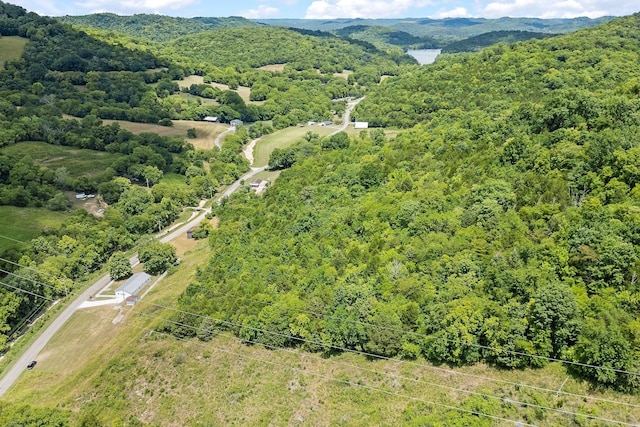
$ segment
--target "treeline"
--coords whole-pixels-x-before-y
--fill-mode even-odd
[[[637,56],[640,51],[640,14],[567,36],[487,49],[481,53],[446,58],[429,67],[414,69],[373,89],[358,109],[358,118],[377,125],[415,127],[388,141],[380,130],[365,131],[348,140],[311,138],[276,157],[293,165],[263,197],[238,196],[219,209],[220,228],[211,235],[212,258],[180,299],[181,309],[222,320],[218,326],[233,330],[240,338],[272,346],[293,346],[328,353],[347,348],[392,357],[425,358],[436,363],[469,364],[481,361],[504,368],[540,367],[557,358],[575,362],[567,371],[599,385],[627,391],[638,390],[640,290],[638,283],[640,224],[636,154],[640,135]],[[210,319],[182,314],[179,322],[208,330]],[[196,333],[183,327],[172,330],[177,336]]]
[[[508,44],[535,39],[540,39],[554,36],[554,34],[525,31],[493,31],[447,44],[442,47],[442,53],[450,53],[475,52],[498,43],[503,43]]]

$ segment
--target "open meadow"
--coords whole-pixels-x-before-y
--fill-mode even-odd
[[[38,236],[45,229],[59,226],[64,220],[70,217],[70,213],[64,212],[56,212],[43,208],[37,208],[6,206],[0,206],[0,247],[0,252],[10,247],[23,244],[15,241],[25,242]]]
[[[336,130],[334,126],[323,126],[316,125],[312,126],[289,127],[264,136],[256,145],[254,152],[254,162],[253,166],[258,167],[264,166],[268,164],[269,158],[274,149],[281,149],[289,147],[300,140],[309,132],[318,133],[321,137],[326,136]]]
[[[15,36],[0,36],[0,65],[1,65],[8,61],[20,58],[23,52],[25,47],[29,40],[26,38]]]
[[[58,145],[54,145],[43,142],[29,141],[31,142],[22,142],[4,147],[1,153],[17,159],[20,159],[28,156],[36,163],[40,165],[54,170],[61,167],[65,167],[70,177],[77,177],[83,175],[93,175],[103,171],[122,155],[120,154],[71,147]]]

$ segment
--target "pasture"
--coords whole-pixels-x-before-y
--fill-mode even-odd
[[[268,164],[269,158],[274,149],[278,148],[281,149],[289,147],[303,138],[309,132],[318,133],[321,137],[326,136],[335,131],[335,127],[327,126],[325,127],[316,125],[314,126],[289,127],[265,136],[258,142],[254,150],[254,167],[260,167]]]
[[[31,239],[39,236],[43,230],[59,226],[66,219],[72,215],[68,212],[56,212],[43,208],[20,207],[10,206],[0,206],[0,244],[0,253],[9,248],[14,246],[23,244],[15,241],[27,242]]]
[[[26,38],[15,36],[0,36],[0,64],[4,64],[8,61],[20,58],[23,52],[25,47],[29,40]]]

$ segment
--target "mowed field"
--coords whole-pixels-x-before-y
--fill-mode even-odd
[[[2,65],[7,61],[16,59],[20,58],[23,52],[25,47],[29,40],[28,39],[16,36],[0,36],[0,65]]]
[[[187,88],[194,84],[204,84],[204,80],[202,76],[191,75],[182,80],[176,81],[181,88]],[[261,104],[264,102],[250,101],[250,93],[251,89],[248,87],[240,86],[235,90],[246,103],[257,104]],[[230,90],[229,86],[224,84],[216,83],[210,83],[209,85],[213,87],[217,88],[223,91]]]
[[[173,126],[163,126],[154,124],[127,122],[129,121],[103,120],[104,124],[110,124],[114,122],[118,122],[122,128],[136,134],[148,132],[155,133],[162,136],[173,136],[183,138],[188,142],[194,145],[195,148],[202,149],[212,149],[215,147],[214,142],[216,137],[221,133],[228,129],[228,125],[217,123],[211,123],[202,121],[176,120],[173,121]],[[197,138],[187,138],[187,130],[192,128],[196,129]]]
[[[263,137],[256,145],[254,152],[254,162],[253,166],[258,167],[264,166],[268,164],[269,158],[274,149],[278,148],[281,149],[289,147],[304,137],[309,132],[317,133],[321,136],[327,136],[338,128],[335,126],[323,126],[315,125],[313,126],[291,127],[283,129]]]
[[[10,206],[0,206],[0,247],[0,251],[21,244],[10,239],[26,242],[38,236],[45,229],[59,226],[63,221],[69,218],[71,214],[66,212],[56,212],[43,208],[18,207]]]

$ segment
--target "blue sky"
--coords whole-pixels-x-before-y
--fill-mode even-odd
[[[201,16],[216,17],[236,15],[251,18],[318,18],[322,19],[343,18],[374,18],[427,17],[432,18],[455,17],[480,17],[493,18],[507,16],[517,17],[568,18],[585,16],[593,18],[606,15],[620,16],[640,12],[640,3],[636,0],[246,0],[224,1],[188,0],[8,0],[9,3],[20,5],[30,11],[49,16],[74,15],[81,15],[99,12],[111,12],[123,15],[129,15],[137,13],[157,13],[165,15],[188,17]]]

